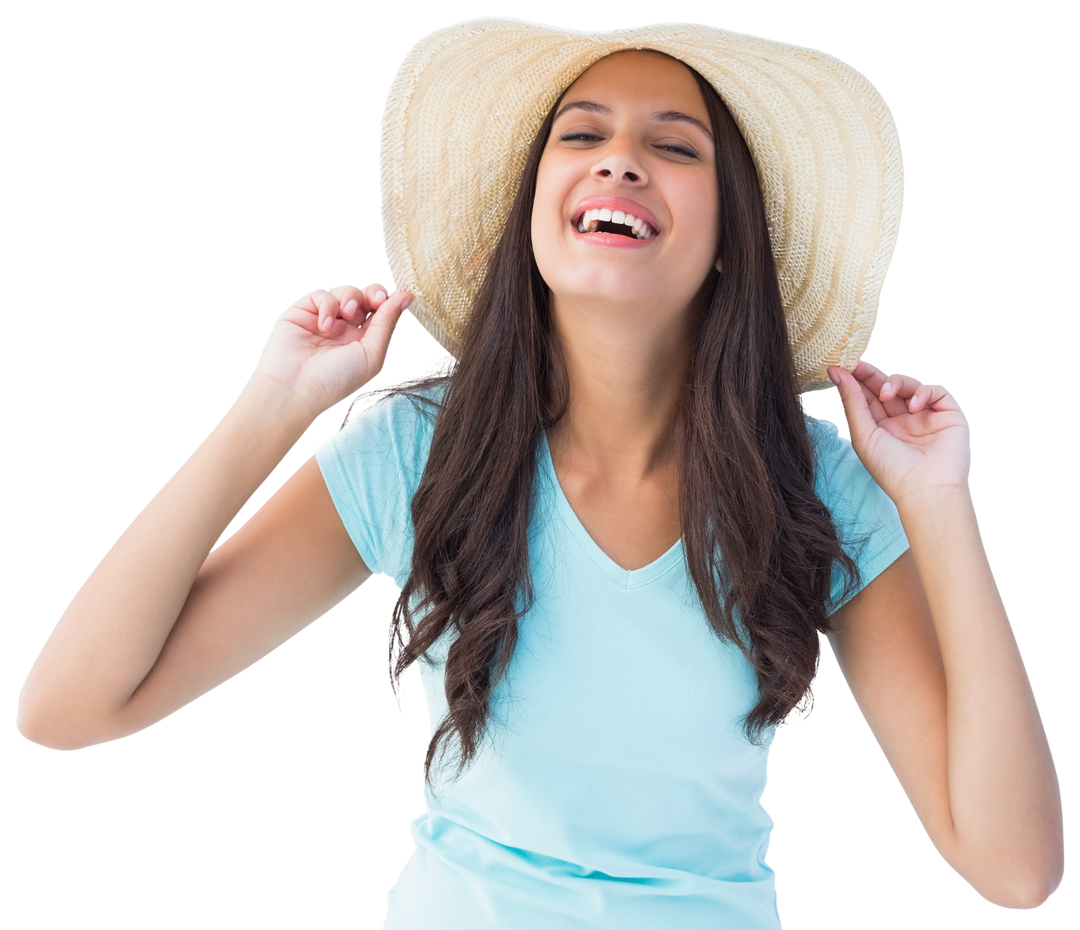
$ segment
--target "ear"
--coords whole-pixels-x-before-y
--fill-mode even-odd
[[[718,272],[722,272],[723,265],[723,261],[721,257],[717,257],[714,266]]]

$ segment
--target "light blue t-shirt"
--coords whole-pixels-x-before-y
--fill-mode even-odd
[[[486,743],[462,777],[427,793],[428,812],[412,825],[416,850],[390,895],[386,927],[395,930],[586,930],[778,929],[773,873],[764,862],[772,823],[759,801],[766,783],[767,748],[747,741],[742,720],[758,699],[754,672],[736,647],[719,639],[709,627],[684,562],[682,542],[642,569],[623,570],[597,546],[577,518],[557,482],[546,442],[541,442],[535,509],[528,542],[536,602],[520,623],[519,639],[506,679],[496,688]],[[410,504],[428,457],[435,410],[424,416],[408,398],[394,397],[350,420],[317,454],[323,477],[347,531],[367,566],[403,584],[410,572],[412,537]],[[908,548],[897,512],[832,424],[806,419],[818,456],[817,489],[867,584]],[[421,664],[433,729],[447,712],[439,661]],[[835,575],[832,608],[839,606],[843,578]]]

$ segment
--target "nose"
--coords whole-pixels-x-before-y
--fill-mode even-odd
[[[647,175],[631,141],[614,137],[604,148],[601,156],[592,167],[591,172],[595,179],[613,179],[630,183],[637,187],[648,183]]]

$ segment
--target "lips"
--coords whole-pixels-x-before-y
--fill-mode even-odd
[[[596,234],[620,236],[632,240],[650,240],[660,234],[659,223],[655,216],[644,206],[628,198],[609,196],[597,196],[587,198],[579,203],[573,215],[572,224],[579,234]]]

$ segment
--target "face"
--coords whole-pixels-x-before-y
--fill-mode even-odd
[[[719,211],[714,148],[707,109],[694,77],[686,67],[668,57],[646,52],[621,52],[601,60],[580,76],[563,97],[540,161],[532,219],[532,237],[536,263],[551,292],[555,312],[576,306],[575,312],[598,312],[615,304],[623,316],[687,313],[710,271],[718,265]]]

